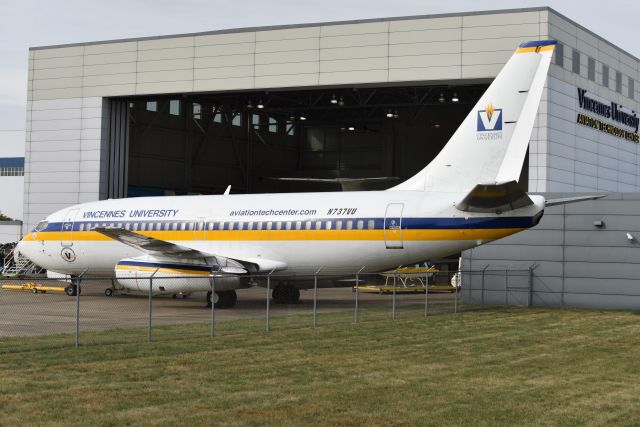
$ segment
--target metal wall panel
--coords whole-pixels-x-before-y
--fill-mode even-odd
[[[556,207],[548,208],[539,225],[534,228],[463,253],[463,264],[466,269],[501,268],[514,268],[518,266],[533,266],[533,305],[552,306],[560,305],[599,308],[640,308],[640,216],[640,194],[613,194],[604,199]],[[549,237],[549,228],[556,228],[560,219],[564,225],[561,230],[552,231],[556,237]],[[570,194],[547,194],[549,198],[568,196]],[[494,303],[502,303],[503,298],[494,294]],[[603,220],[603,227],[594,226],[594,220]],[[541,241],[549,239],[549,246],[540,246]],[[633,240],[627,239],[627,233],[633,236]],[[476,299],[475,294],[467,296]]]

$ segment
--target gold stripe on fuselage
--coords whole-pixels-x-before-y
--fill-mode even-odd
[[[236,230],[214,231],[135,231],[136,234],[166,241],[332,241],[385,241],[385,230],[374,230]],[[522,231],[526,228],[493,228],[489,229],[413,229],[398,231],[386,230],[386,240],[401,239],[407,241],[430,241],[498,239]],[[95,231],[75,231],[71,232],[41,232],[28,234],[24,237],[23,241],[108,241],[112,239]]]

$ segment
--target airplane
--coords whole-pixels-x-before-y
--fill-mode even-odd
[[[438,155],[421,171],[404,182],[383,191],[232,195],[227,191],[222,195],[151,197],[95,201],[72,206],[49,215],[18,243],[17,251],[51,273],[73,278],[108,275],[115,278],[120,289],[143,293],[172,294],[207,291],[207,304],[224,308],[233,307],[237,300],[236,290],[256,285],[265,286],[265,274],[276,271],[287,275],[287,280],[277,280],[272,295],[275,303],[296,303],[301,289],[312,287],[308,276],[322,267],[322,286],[338,286],[341,279],[365,267],[368,272],[380,272],[401,266],[442,258],[538,225],[546,206],[592,199],[603,196],[589,196],[547,200],[538,195],[528,195],[517,184],[521,171],[556,40],[541,40],[521,44]],[[74,281],[66,290],[71,296],[80,291]],[[213,277],[216,293],[211,293]]]

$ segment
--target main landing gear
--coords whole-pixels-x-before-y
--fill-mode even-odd
[[[207,305],[210,309],[213,300],[214,305],[215,303],[215,308],[231,308],[235,306],[237,301],[237,295],[235,290],[231,290],[227,291],[216,291],[212,298],[212,292],[208,291],[206,297]]]
[[[71,296],[76,296],[78,293],[79,291],[81,294],[81,290],[79,286],[79,285],[74,284],[70,284],[64,288],[66,295]]]
[[[274,303],[279,304],[298,304],[300,299],[300,290],[296,287],[288,284],[284,284],[280,283],[274,288],[272,292],[272,296]]]

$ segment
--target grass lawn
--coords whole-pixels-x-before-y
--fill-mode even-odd
[[[0,354],[0,425],[48,424],[117,425],[485,425],[640,425],[640,315],[631,312],[510,308],[448,314],[425,318],[405,316],[396,321],[380,320],[351,325],[348,314],[331,314],[334,321],[317,328],[279,328],[267,334],[260,332],[257,321],[235,321],[220,329],[220,336],[212,339],[201,335],[183,339],[101,345]]]

